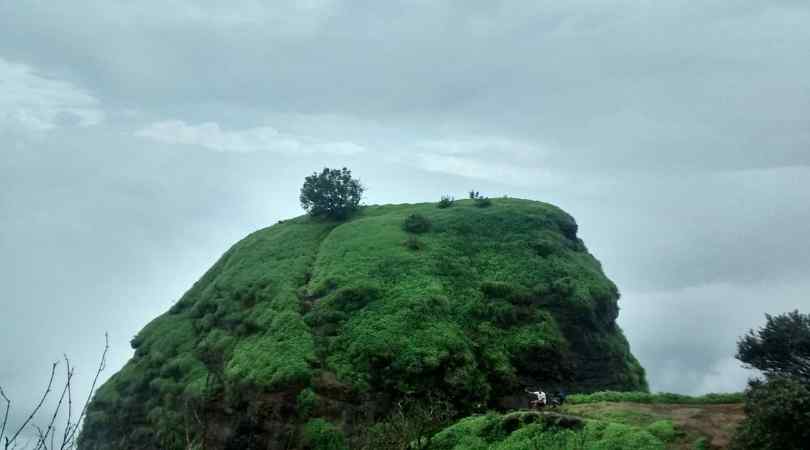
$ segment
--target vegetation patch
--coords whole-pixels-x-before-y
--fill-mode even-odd
[[[403,223],[403,229],[408,232],[417,234],[424,233],[429,231],[431,227],[431,223],[429,219],[423,215],[419,214],[409,214]]]
[[[437,204],[438,209],[439,208],[448,208],[454,205],[454,198],[450,196],[442,196],[440,200]]]
[[[431,441],[430,450],[524,450],[542,449],[547,450],[574,450],[597,449],[662,450],[667,447],[663,441],[645,429],[621,424],[594,420],[582,422],[575,426],[559,426],[560,420],[553,414],[512,414],[504,415],[490,414],[490,415],[470,417],[438,433]]]

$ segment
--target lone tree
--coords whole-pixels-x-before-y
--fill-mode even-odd
[[[735,433],[731,448],[744,450],[753,449],[779,450],[805,448],[810,439],[810,315],[794,311],[776,316],[766,315],[766,325],[756,330],[751,330],[739,340],[736,358],[750,368],[756,368],[766,375],[766,379],[751,379],[746,392],[745,411],[746,417]]]
[[[756,331],[751,330],[738,341],[738,350],[736,358],[748,366],[760,370],[769,377],[779,376],[790,377],[805,384],[810,384],[810,314],[801,314],[798,310],[776,316],[766,315],[766,325]]]
[[[341,220],[347,217],[358,208],[364,189],[358,180],[351,177],[351,171],[345,167],[340,170],[336,169],[324,168],[320,175],[316,172],[306,178],[301,190],[300,197],[301,206],[312,216],[321,216]]]

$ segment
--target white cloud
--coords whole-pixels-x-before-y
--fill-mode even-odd
[[[562,182],[562,176],[547,169],[536,167],[527,161],[526,164],[514,163],[518,159],[514,153],[507,151],[503,158],[498,158],[498,153],[491,154],[487,157],[472,155],[467,155],[458,147],[448,147],[448,154],[434,153],[419,153],[415,155],[415,164],[420,168],[428,171],[448,174],[518,186],[545,186],[552,185]],[[509,163],[501,162],[497,160],[510,161]]]
[[[64,126],[91,126],[102,122],[105,117],[98,100],[81,89],[67,82],[47,77],[36,72],[28,65],[12,63],[0,58],[0,129],[5,128],[28,131],[42,131]]]
[[[358,144],[346,141],[327,141],[311,137],[283,133],[270,126],[262,126],[238,130],[225,130],[216,122],[207,122],[195,125],[179,120],[169,120],[154,123],[136,132],[136,136],[170,144],[193,145],[220,152],[250,152],[265,151],[291,155],[317,153],[325,153],[343,155],[351,155],[364,152],[365,148]]]

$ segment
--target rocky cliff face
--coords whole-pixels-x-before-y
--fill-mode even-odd
[[[575,220],[551,204],[502,198],[486,208],[465,200],[442,210],[434,204],[369,206],[347,222],[335,223],[301,217],[255,232],[231,248],[168,312],[151,322],[132,340],[135,356],[100,389],[92,402],[80,443],[81,450],[122,449],[180,449],[204,441],[213,449],[296,448],[305,446],[305,424],[322,417],[346,436],[389,413],[392,404],[402,398],[442,398],[461,414],[483,407],[503,408],[515,405],[524,386],[565,387],[570,391],[646,390],[644,374],[616,323],[618,292],[576,234]]]

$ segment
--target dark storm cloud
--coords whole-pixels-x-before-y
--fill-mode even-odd
[[[29,396],[49,361],[68,351],[86,371],[91,370],[105,329],[112,331],[112,373],[131,354],[126,341],[149,320],[166,309],[236,238],[298,212],[297,189],[302,177],[323,165],[349,165],[367,183],[369,202],[425,201],[470,189],[556,202],[577,217],[584,240],[623,292],[621,322],[637,355],[649,371],[652,388],[689,392],[740,388],[746,376],[731,358],[736,337],[762,320],[762,313],[807,307],[810,238],[810,57],[810,7],[803,2],[489,2],[349,2],[314,0],[302,2],[171,2],[0,3],[0,285],[4,285],[0,315],[16,319],[0,332],[6,350],[0,352],[0,383]]]

